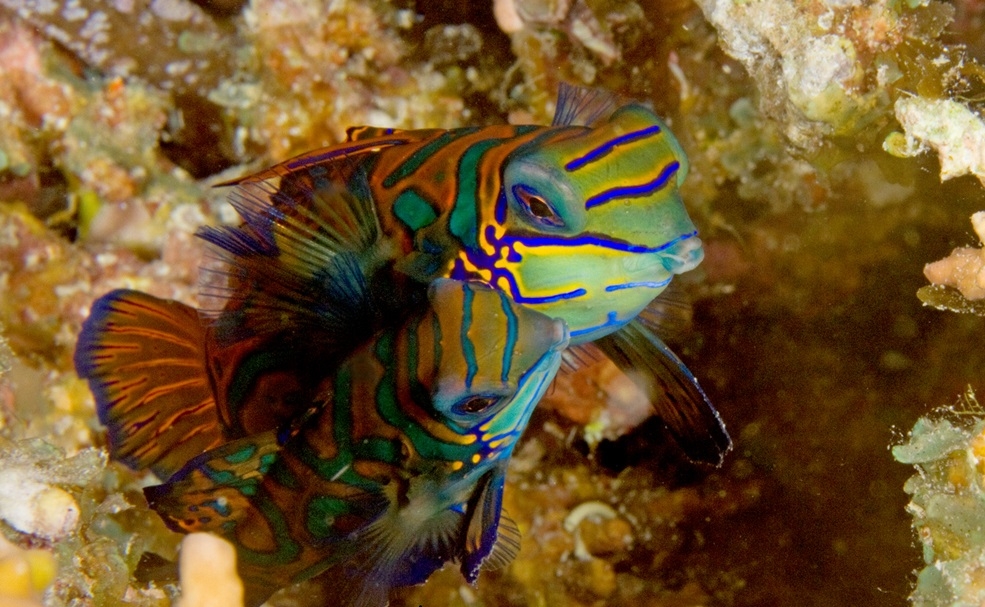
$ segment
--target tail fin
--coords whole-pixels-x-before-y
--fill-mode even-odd
[[[75,353],[77,375],[88,380],[96,400],[100,421],[107,426],[112,457],[135,469],[149,468],[165,480],[190,459],[222,443],[222,434],[204,359],[204,329],[194,309],[178,302],[160,299],[137,291],[117,290],[105,295],[95,302],[80,334]]]

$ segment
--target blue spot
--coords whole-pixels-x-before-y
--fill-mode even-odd
[[[222,517],[227,517],[231,514],[231,510],[226,499],[222,498],[208,501],[203,504],[204,505],[211,508]]]

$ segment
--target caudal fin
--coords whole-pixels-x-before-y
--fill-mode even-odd
[[[178,302],[160,299],[137,291],[115,290],[96,300],[82,329],[75,351],[75,364],[78,375],[88,380],[96,401],[100,421],[107,426],[111,456],[134,469],[152,469],[159,477],[167,478],[190,459],[220,444],[223,438],[204,360],[204,330],[194,309]]]

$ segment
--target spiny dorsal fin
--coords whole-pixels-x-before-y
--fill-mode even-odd
[[[624,105],[624,101],[617,95],[604,89],[581,87],[562,82],[559,85],[558,97],[552,126],[583,126],[592,127],[608,119],[615,110]]]
[[[134,469],[152,469],[160,478],[167,478],[192,457],[218,445],[223,438],[205,364],[204,330],[194,309],[178,302],[160,299],[138,291],[116,290],[105,295],[94,303],[80,334],[74,356],[77,375],[88,380],[95,398],[100,421],[107,426],[111,455]]]

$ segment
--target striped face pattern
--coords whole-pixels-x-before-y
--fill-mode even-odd
[[[192,461],[163,485],[146,490],[150,502],[173,528],[184,532],[211,531],[223,534],[237,545],[240,572],[247,588],[248,604],[258,604],[279,588],[337,566],[350,569],[346,583],[359,585],[363,595],[398,585],[421,582],[447,560],[458,559],[468,580],[472,581],[497,544],[505,463],[537,403],[556,373],[569,336],[564,323],[518,305],[501,292],[479,285],[440,279],[429,288],[429,308],[397,328],[384,330],[350,357],[321,385],[321,402],[278,449],[274,432],[237,440]]]
[[[554,124],[546,127],[505,125],[444,130],[401,131],[368,127],[350,129],[348,142],[311,152],[239,181],[240,185],[267,182],[276,196],[292,198],[315,188],[332,167],[347,163],[367,171],[371,198],[379,208],[383,230],[400,245],[397,269],[424,283],[440,276],[481,281],[506,292],[515,301],[568,322],[573,343],[589,342],[619,329],[661,292],[674,275],[693,269],[703,258],[702,244],[677,192],[687,172],[687,157],[669,129],[649,108],[633,103],[620,105],[604,92],[562,86]]]

